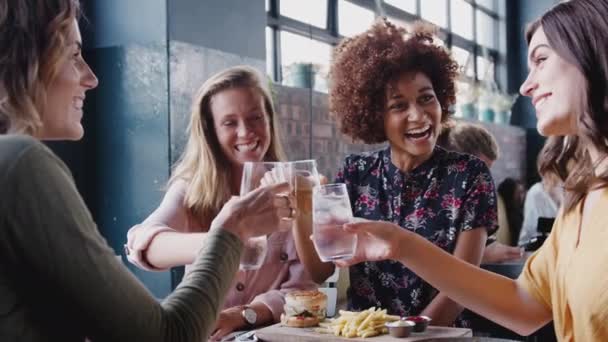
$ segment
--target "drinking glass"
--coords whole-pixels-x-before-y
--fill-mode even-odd
[[[293,191],[294,185],[292,167],[290,163],[284,162],[244,162],[243,171],[241,183],[240,194],[242,196],[256,189],[261,186],[269,184],[273,182],[289,182],[290,188],[286,194],[286,196]],[[244,243],[244,247],[240,262],[240,270],[255,270],[260,268],[264,261],[267,251],[267,238],[264,234],[263,236],[249,238],[247,242]]]
[[[295,193],[297,214],[292,232],[294,237],[312,245],[310,238],[313,232],[312,193],[314,187],[319,185],[320,181],[315,160],[300,160],[292,162],[293,169],[295,176]]]
[[[320,185],[320,180],[315,160],[300,160],[291,162],[292,168],[294,174],[295,194],[297,204],[298,220],[303,219],[307,219],[307,225],[312,226],[312,191],[314,187]]]
[[[346,185],[342,183],[320,185],[313,189],[313,242],[316,250],[320,258],[324,262],[349,259],[354,255],[357,242],[357,238],[356,234],[343,231],[342,225],[352,221],[353,215],[347,190]]]

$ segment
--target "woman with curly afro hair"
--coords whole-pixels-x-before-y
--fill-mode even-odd
[[[434,28],[427,24],[415,23],[410,30],[397,27],[385,19],[377,22],[364,33],[344,40],[335,50],[331,68],[330,108],[342,132],[355,140],[370,144],[388,142],[388,147],[374,152],[348,156],[338,172],[336,182],[347,184],[354,216],[368,220],[392,222],[402,229],[417,233],[448,252],[474,265],[479,265],[488,233],[492,233],[497,227],[496,202],[494,187],[489,170],[481,160],[471,156],[447,151],[435,145],[442,125],[451,115],[450,108],[455,102],[455,80],[459,68],[447,50],[435,44]],[[435,325],[453,325],[463,308],[437,291],[413,272],[401,264],[390,261],[374,261],[355,264],[350,267],[350,287],[348,291],[349,309],[360,310],[379,305],[393,315],[429,315]],[[323,271],[325,264],[312,265],[309,261],[308,266],[311,273]],[[381,259],[386,250],[376,250]]]

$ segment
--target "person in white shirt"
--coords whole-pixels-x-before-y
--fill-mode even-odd
[[[538,234],[537,227],[539,217],[543,217],[552,218],[556,217],[559,208],[561,195],[561,188],[556,186],[552,186],[549,181],[542,181],[536,183],[528,190],[524,204],[524,218],[521,231],[519,237],[519,244],[521,245],[529,241]]]

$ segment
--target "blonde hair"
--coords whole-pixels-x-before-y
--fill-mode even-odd
[[[35,135],[42,128],[42,123],[40,110],[46,105],[46,89],[56,76],[63,55],[66,38],[72,24],[80,15],[79,1],[75,0],[34,0],[22,1],[0,0],[0,133],[11,133]]]
[[[494,137],[487,129],[479,125],[458,121],[445,126],[442,131],[438,140],[439,145],[449,150],[470,154],[478,157],[482,155],[493,161],[497,160],[499,152],[498,146]]]
[[[188,184],[184,201],[186,206],[204,225],[208,224],[230,197],[231,181],[233,174],[233,168],[221,149],[214,127],[210,104],[213,96],[222,91],[235,88],[248,88],[256,90],[263,97],[265,110],[269,117],[271,134],[270,146],[264,157],[265,161],[276,161],[285,160],[284,154],[280,140],[278,123],[267,82],[263,82],[255,69],[245,66],[237,66],[225,70],[211,77],[199,89],[193,103],[190,120],[188,128],[189,136],[184,152],[175,166],[169,182],[169,186],[178,180],[185,180]]]

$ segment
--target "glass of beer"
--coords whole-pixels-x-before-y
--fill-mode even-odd
[[[293,192],[294,186],[293,170],[290,162],[244,162],[243,171],[241,182],[240,195],[242,196],[262,186],[274,183],[289,182],[290,188],[285,195],[286,196]],[[267,251],[267,236],[251,237],[244,245],[244,247],[240,262],[240,270],[255,270],[260,268],[265,259]]]
[[[342,226],[346,223],[353,221],[353,214],[346,186],[344,183],[319,185],[313,189],[313,242],[316,250],[321,260],[325,262],[339,260],[343,260],[352,258],[356,250],[357,238],[356,234],[344,231]]]
[[[292,162],[293,170],[295,177],[295,194],[297,210],[297,215],[293,229],[293,233],[294,237],[301,237],[300,241],[304,241],[312,245],[309,237],[313,234],[312,201],[312,192],[314,187],[320,185],[320,180],[315,160],[300,160]],[[313,245],[309,247],[314,249]]]
[[[291,162],[294,175],[295,195],[297,203],[298,219],[302,218],[309,217],[309,226],[312,222],[312,189],[316,186],[320,185],[320,179],[315,160],[300,160]]]

